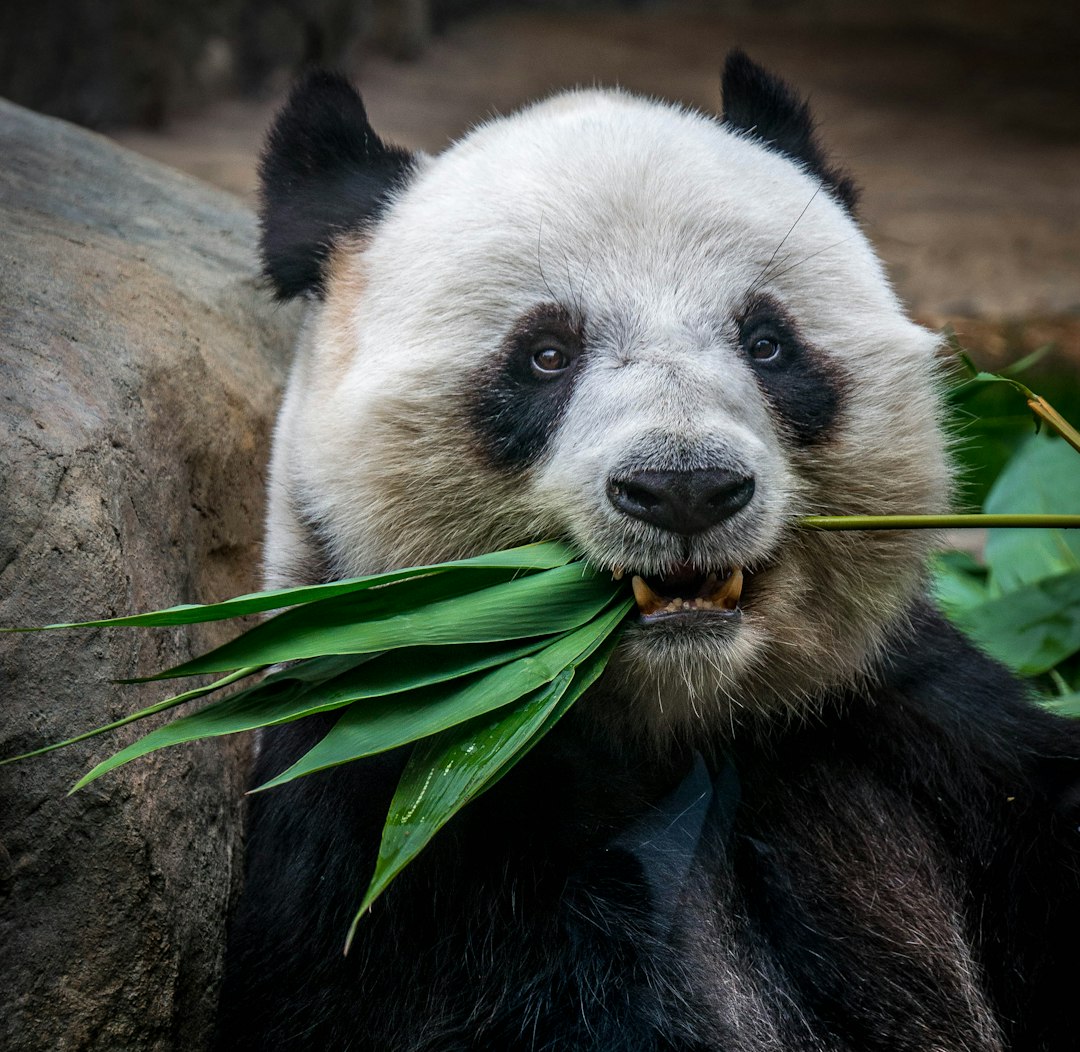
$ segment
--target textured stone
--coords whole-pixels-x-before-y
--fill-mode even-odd
[[[271,421],[297,319],[296,311],[272,305],[256,276],[254,217],[236,199],[70,126],[0,102],[0,625],[33,625],[223,598],[256,585],[265,460]],[[9,1050],[199,1050],[212,1027],[228,898],[238,879],[243,743],[229,741],[181,747],[122,768],[68,799],[65,791],[90,766],[149,728],[142,725],[0,769],[0,1047]],[[22,752],[107,722],[165,695],[162,686],[120,687],[109,680],[151,672],[226,637],[232,629],[220,624],[200,630],[98,630],[0,636],[0,756]]]

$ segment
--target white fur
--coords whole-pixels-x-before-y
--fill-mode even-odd
[[[570,92],[480,127],[437,158],[423,158],[416,174],[369,236],[338,249],[325,302],[315,308],[298,353],[274,443],[267,551],[268,585],[302,581],[315,556],[306,520],[315,524],[336,577],[470,554],[545,537],[569,537],[596,564],[656,572],[676,557],[654,531],[620,518],[604,496],[608,472],[630,456],[640,467],[664,467],[667,445],[678,441],[692,459],[746,465],[758,479],[755,499],[736,519],[696,539],[693,554],[702,567],[759,566],[757,602],[736,633],[673,637],[640,630],[630,633],[609,681],[621,676],[639,698],[645,725],[727,722],[741,705],[795,705],[826,687],[855,680],[919,586],[927,538],[908,534],[813,534],[792,529],[793,519],[808,513],[932,512],[945,507],[948,479],[932,360],[936,339],[906,318],[861,230],[814,177],[789,160],[703,115],[614,91]],[[511,476],[488,467],[465,409],[472,384],[523,313],[553,299],[584,320],[587,360],[557,434],[540,461],[524,475]],[[827,355],[844,380],[847,398],[835,436],[800,450],[787,444],[735,339],[733,317],[753,286],[782,303],[809,343]]]

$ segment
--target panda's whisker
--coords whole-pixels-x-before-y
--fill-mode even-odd
[[[749,293],[752,294],[768,276],[768,272],[778,254],[807,212],[822,189],[821,185],[818,185],[811,196],[774,250],[772,254],[750,286]]]
[[[571,272],[569,256],[564,251],[564,265],[566,276],[569,298],[573,302],[575,313],[580,316],[581,307],[579,294],[575,291]]]
[[[579,301],[578,306],[579,318],[579,322],[584,321],[583,312],[583,306],[580,297],[583,297],[586,290],[589,273],[596,254],[594,249],[589,253],[582,276],[579,288]]]
[[[830,251],[846,243],[856,236],[853,234],[832,243],[806,256],[797,262],[781,271],[770,275],[770,280],[775,280],[790,273],[807,262],[826,252]]]
[[[558,302],[559,298],[552,288],[546,277],[543,266],[542,259],[542,237],[545,214],[541,212],[539,217],[536,247],[536,258],[537,266],[541,280],[553,302]]]

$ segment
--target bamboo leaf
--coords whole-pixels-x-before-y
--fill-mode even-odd
[[[970,608],[953,611],[953,621],[990,654],[1023,675],[1030,676],[1046,672],[1080,650],[1080,571],[1045,578],[1020,587],[1003,596]]]
[[[1044,435],[1029,437],[1018,449],[992,487],[984,508],[989,513],[1005,513],[1022,509],[1033,513],[1048,514],[1080,509],[1080,458],[1064,441]],[[995,596],[1041,578],[1080,569],[1080,534],[1050,529],[1029,530],[1022,533],[994,528],[988,534],[984,557],[990,569],[990,588]]]
[[[584,661],[615,630],[634,604],[626,599],[582,627],[555,639],[542,649],[464,681],[451,691],[444,686],[422,689],[376,701],[351,705],[324,738],[289,768],[254,791],[272,788],[294,779],[407,744],[506,705],[554,680],[564,669]]]
[[[221,647],[153,678],[166,678],[221,671],[254,664],[271,664],[322,655],[372,652],[412,645],[440,645],[489,642],[564,632],[582,625],[606,606],[621,586],[579,563],[574,563],[466,593],[468,582],[458,585],[448,578],[430,578],[391,586],[373,593],[329,599],[280,614]],[[414,605],[402,610],[398,590],[422,585],[426,586]]]
[[[1012,391],[1026,402],[1036,395],[1025,385],[1011,376],[978,370],[966,354],[960,356],[967,368],[974,372],[968,378],[952,387],[947,393],[947,400],[954,405],[961,405],[968,401],[972,394],[980,391],[988,385],[995,385]]]
[[[86,621],[27,627],[0,628],[4,632],[28,632],[70,628],[113,626],[173,626],[227,619],[320,601],[418,577],[463,571],[501,570],[527,572],[545,570],[565,565],[577,557],[574,551],[560,542],[543,542],[455,561],[405,569],[317,585],[271,590],[247,594],[213,604],[185,604],[147,613]]]
[[[934,597],[943,611],[951,618],[959,610],[979,605],[988,599],[986,568],[977,562],[969,553],[957,551],[945,551],[934,556],[932,562],[932,577]]]
[[[182,743],[278,725],[348,705],[361,699],[388,695],[436,684],[523,657],[545,646],[546,640],[534,640],[524,644],[431,649],[409,648],[385,654],[325,658],[303,662],[267,677],[259,684],[222,699],[155,730],[95,766],[74,785],[73,793],[107,772],[157,750]]]
[[[1054,697],[1046,697],[1039,699],[1041,705],[1050,711],[1062,716],[1076,717],[1080,716],[1080,691]]]
[[[611,635],[576,669],[568,668],[548,684],[529,695],[522,703],[459,725],[419,742],[406,766],[390,806],[374,874],[347,936],[346,953],[363,914],[407,864],[413,860],[449,819],[517,762],[565,713],[601,674],[617,642]]]
[[[955,443],[962,491],[966,507],[977,508],[981,506],[994,481],[1019,444],[1032,433],[1031,415],[1025,400],[1025,392],[1016,390],[1009,382],[995,380],[992,374],[981,374],[975,371],[980,380],[959,385],[951,390],[948,397],[953,410],[950,428],[961,441]]]

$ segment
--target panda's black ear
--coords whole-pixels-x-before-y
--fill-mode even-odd
[[[409,152],[382,142],[370,125],[361,97],[344,76],[315,70],[298,83],[271,127],[259,166],[260,190],[261,248],[264,270],[282,299],[310,292],[322,295],[325,264],[336,239],[376,221],[393,191],[407,181],[415,162]]]
[[[733,49],[727,56],[722,78],[723,122],[753,137],[772,149],[800,162],[825,185],[850,213],[854,213],[858,197],[858,191],[851,177],[831,164],[817,140],[815,125],[808,106],[789,85],[753,61],[740,49]]]

